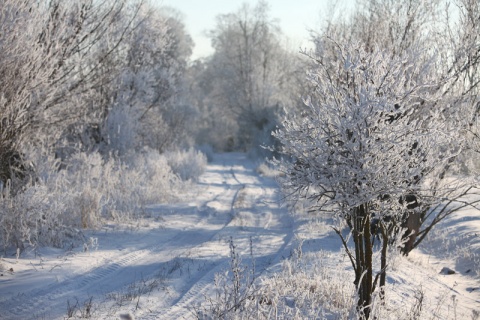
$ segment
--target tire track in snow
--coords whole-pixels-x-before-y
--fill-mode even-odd
[[[183,313],[194,299],[204,292],[213,281],[216,273],[224,269],[229,264],[225,261],[215,263],[213,267],[208,271],[197,273],[192,281],[194,284],[188,291],[183,293],[175,302],[173,307],[168,314],[162,315],[162,318],[169,319],[181,319],[178,312]],[[245,189],[246,185],[241,182],[236,176],[232,167],[230,171],[234,179],[238,184],[239,188],[237,188],[230,204],[230,212],[233,218],[235,214],[235,206],[241,191]],[[218,235],[222,233],[231,223],[233,219],[229,219],[227,223],[213,234],[207,241],[200,243],[197,247],[203,246],[203,244],[212,240]],[[157,315],[150,319],[157,319]],[[170,313],[174,313],[171,316]]]
[[[159,251],[166,246],[177,240],[178,233],[161,245],[149,245],[139,250],[128,253],[120,258],[120,259],[90,270],[67,280],[14,297],[4,302],[0,303],[0,310],[4,310],[4,317],[15,319],[27,319],[34,312],[47,312],[46,307],[53,309],[51,303],[56,301],[60,304],[67,305],[67,299],[72,297],[67,295],[71,292],[81,292],[100,281],[111,277],[113,278],[118,271],[151,254]]]
[[[190,319],[194,318],[194,313],[195,303],[207,296],[211,296],[211,292],[215,289],[214,283],[216,274],[224,271],[230,269],[229,259],[225,259],[225,261],[217,263],[213,268],[199,276],[197,276],[195,281],[188,291],[181,296],[165,313],[157,314],[153,313],[140,318],[144,319]],[[272,258],[267,258],[263,257],[255,260],[255,266],[256,270],[262,270],[256,274],[256,279],[260,278],[261,275],[267,272],[268,266],[272,265],[282,259],[284,252],[291,243],[294,234],[287,234],[280,248],[276,252]]]
[[[164,319],[187,319],[184,317],[190,315],[189,319],[193,316],[191,308],[194,301],[198,299],[199,296],[204,296],[205,291],[210,290],[215,277],[215,274],[227,268],[228,266],[228,259],[225,261],[216,263],[213,268],[207,271],[198,273],[192,281],[193,285],[177,299],[167,312],[161,316]],[[232,219],[219,230],[210,240],[212,240],[215,236],[220,234],[230,225],[235,214],[235,205],[240,193],[246,186],[240,182],[234,173],[233,168],[231,168],[232,175],[236,181],[241,187],[237,189],[232,199],[230,206],[230,210]],[[158,319],[158,314],[156,315],[151,314],[144,319]],[[201,246],[205,243],[202,243],[197,246]]]
[[[161,319],[189,319],[193,318],[193,306],[195,301],[200,297],[207,296],[208,291],[212,290],[212,285],[216,274],[224,270],[228,267],[228,262],[220,262],[208,271],[196,277],[194,285],[177,300],[174,305],[161,315]],[[142,319],[159,319],[159,314],[151,314],[146,316],[147,317],[142,316]]]
[[[189,290],[181,295],[171,307],[161,314],[161,319],[191,319],[194,315],[193,310],[195,303],[207,296],[211,293],[212,289],[215,289],[214,284],[215,275],[220,272],[227,270],[231,259],[227,258],[222,262],[217,263],[212,269],[197,276]],[[291,242],[293,236],[293,232],[287,232],[280,247],[276,249],[271,258],[262,257],[255,261],[257,270],[262,270],[255,276],[258,278],[266,271],[269,265],[280,260],[284,251]],[[275,194],[269,195],[266,187],[259,181],[261,193],[256,199],[252,199],[251,204],[256,207],[259,203],[275,203]],[[231,169],[232,175],[238,184],[244,186],[238,190],[231,204],[231,209],[233,215],[236,209],[235,206],[239,193],[249,187],[251,184],[241,182],[241,175],[235,174],[233,167]],[[142,317],[142,319],[158,319],[159,314],[150,314]],[[231,221],[221,229],[218,233],[219,234],[233,221]],[[286,229],[290,226],[283,226],[282,229]],[[256,224],[259,225],[261,223],[257,220]],[[255,189],[259,188],[255,184]]]

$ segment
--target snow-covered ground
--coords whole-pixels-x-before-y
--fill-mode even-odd
[[[274,272],[282,269],[282,261],[291,256],[297,244],[301,243],[304,256],[323,250],[322,258],[332,274],[352,276],[348,260],[342,252],[339,239],[326,224],[328,220],[317,222],[315,226],[292,218],[280,204],[281,196],[274,180],[258,175],[254,165],[243,153],[217,154],[196,185],[182,195],[183,202],[173,205],[159,205],[148,208],[144,218],[133,225],[107,225],[100,230],[86,232],[85,245],[64,249],[40,248],[24,252],[18,260],[14,255],[0,259],[0,319],[63,319],[69,316],[90,316],[94,319],[117,319],[130,314],[137,319],[194,319],[194,307],[205,303],[205,297],[211,295],[215,288],[215,276],[228,270],[230,261],[229,240],[233,240],[240,255],[248,261],[252,244],[257,277],[271,277]],[[424,249],[414,251],[408,258],[399,257],[392,261],[389,273],[387,296],[399,310],[421,294],[431,319],[474,319],[480,309],[480,284],[478,276],[480,269],[476,261],[480,248],[480,215],[473,210],[465,210],[448,219],[425,243]],[[446,275],[441,273],[443,266],[454,270],[456,274]],[[396,311],[389,312],[393,320]]]

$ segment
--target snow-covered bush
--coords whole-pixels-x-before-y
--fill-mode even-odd
[[[15,194],[9,192],[10,184],[7,185],[0,199],[0,239],[4,248],[13,247],[21,249],[26,245],[50,245],[62,247],[80,234],[74,228],[95,228],[109,218],[121,222],[127,222],[143,213],[144,207],[149,204],[171,201],[180,186],[180,181],[167,164],[167,160],[156,151],[148,150],[133,157],[129,165],[112,156],[105,160],[99,153],[91,153],[77,152],[61,166],[59,160],[45,155],[40,151],[36,153],[32,152],[30,158],[38,172],[38,176]]]
[[[276,318],[280,315],[290,319],[354,319],[355,302],[353,281],[347,271],[323,264],[328,258],[332,261],[336,261],[332,253],[320,251],[320,252],[304,254],[284,261],[281,271],[268,278],[263,280],[257,294],[255,302],[262,319]]]
[[[260,279],[255,278],[255,265],[252,261],[251,267],[243,262],[230,241],[230,268],[227,272],[216,274],[215,281],[216,291],[214,297],[206,297],[206,301],[194,309],[197,319],[325,319],[353,319],[355,314],[355,303],[354,288],[351,277],[345,270],[338,270],[332,271],[332,266],[325,263],[340,260],[332,253],[323,251],[305,254],[301,254],[297,249],[292,257],[283,261],[281,270]]]
[[[272,178],[278,177],[282,175],[282,171],[281,173],[277,168],[273,167],[271,163],[263,162],[259,164],[256,169],[256,172],[263,176],[267,177]]]
[[[146,204],[166,202],[174,198],[174,190],[178,185],[178,180],[172,172],[165,158],[152,149],[145,152],[136,154],[130,158],[128,164],[112,156],[105,161],[98,152],[92,154],[78,153],[71,159],[72,165],[66,169],[69,173],[66,179],[71,183],[68,187],[77,189],[77,204],[76,208],[82,208],[81,227],[94,227],[100,222],[100,218],[114,219],[118,221],[127,221],[141,213]]]
[[[168,164],[172,169],[174,173],[178,175],[182,180],[187,181],[187,180],[196,181],[200,175],[204,172],[207,164],[207,157],[201,152],[192,148],[181,151],[172,151],[165,153],[166,159],[167,157]]]
[[[225,272],[215,274],[215,292],[213,297],[206,297],[206,302],[198,306],[194,307],[194,313],[197,319],[201,320],[205,319],[232,319],[245,318],[246,315],[250,315],[249,309],[251,300],[255,300],[255,292],[257,289],[254,284],[255,280],[255,265],[253,255],[252,239],[250,239],[250,254],[251,264],[247,265],[243,263],[232,237],[229,241],[230,257],[230,268]]]
[[[174,170],[170,166],[167,158],[156,150],[146,148],[144,151],[135,157],[129,169],[130,172],[138,172],[140,175],[133,186],[140,189],[139,192],[139,196],[140,202],[144,204],[161,203],[168,202],[174,200],[176,192],[181,188],[182,183],[176,175]]]
[[[202,145],[197,147],[199,151],[203,153],[207,158],[208,163],[209,162],[213,161],[215,151],[211,144],[204,144]]]
[[[39,244],[44,245],[63,246],[64,242],[68,240],[65,236],[68,231],[62,220],[65,211],[68,204],[58,196],[49,192],[48,188],[42,185],[37,185],[29,184],[23,191],[14,196],[7,195],[0,200],[0,237],[4,251],[13,246],[21,253],[27,245],[34,245]]]

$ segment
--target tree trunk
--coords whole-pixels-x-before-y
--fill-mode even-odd
[[[402,247],[402,252],[404,255],[408,255],[408,253],[412,250],[413,250],[415,242],[421,226],[421,218],[419,213],[414,212],[410,212],[408,215],[406,222],[407,233],[405,236],[406,240],[407,239],[403,248]]]
[[[380,222],[381,224],[382,243],[381,258],[380,282],[379,284],[380,290],[380,296],[382,300],[385,298],[386,273],[386,269],[387,259],[386,260],[387,254],[388,244],[389,238],[389,234],[387,228],[383,222]]]
[[[354,209],[354,225],[352,230],[355,247],[355,258],[357,266],[355,274],[355,284],[358,292],[359,298],[357,306],[358,310],[364,315],[365,319],[369,319],[371,304],[371,299],[373,291],[373,273],[372,260],[373,252],[371,234],[370,230],[371,226],[370,216],[368,210],[368,204],[364,204]]]

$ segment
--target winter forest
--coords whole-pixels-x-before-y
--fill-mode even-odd
[[[319,28],[310,30],[311,49],[292,47],[265,0],[252,1],[217,16],[214,29],[207,31],[214,51],[209,57],[192,60],[194,43],[178,10],[145,0],[1,0],[0,13],[0,319],[472,319],[480,319],[480,4],[477,0],[357,0],[349,12],[341,12],[341,1],[332,1]]]

